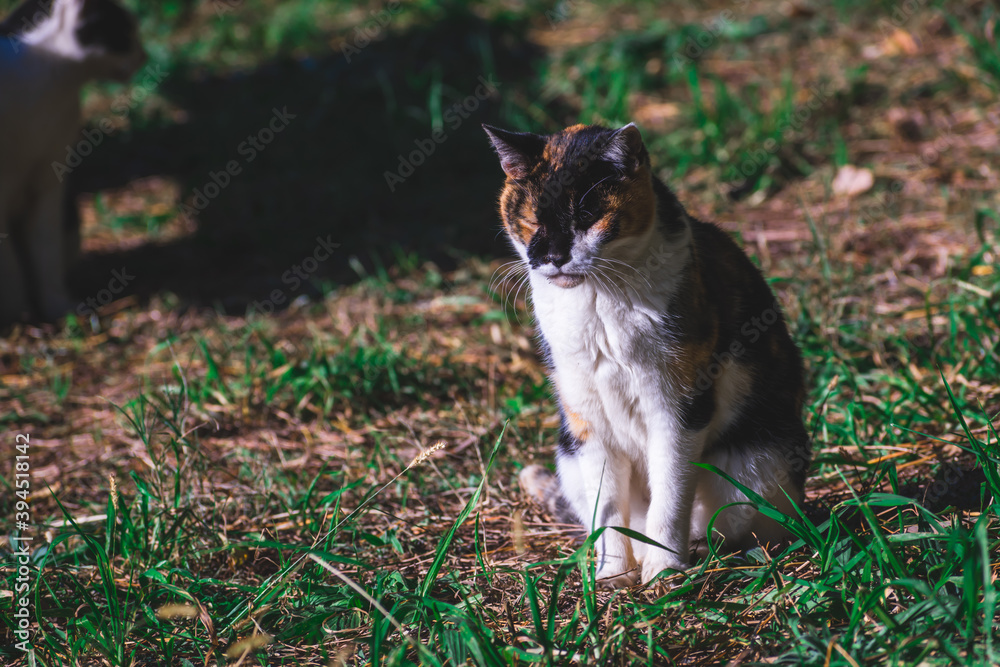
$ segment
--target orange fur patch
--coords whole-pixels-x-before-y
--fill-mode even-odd
[[[549,172],[565,167],[565,152],[566,146],[570,143],[569,138],[574,135],[585,129],[588,126],[582,124],[578,124],[569,127],[558,133],[551,136],[545,146],[542,153],[543,162],[547,164]]]
[[[613,219],[618,221],[618,231],[616,238],[638,237],[644,235],[653,223],[655,212],[655,195],[652,185],[652,178],[648,167],[644,166],[629,185],[627,191],[622,195],[614,194],[608,200],[608,214],[595,223],[594,227],[603,233],[611,226]]]
[[[576,413],[569,410],[565,410],[567,424],[571,433],[581,441],[586,441],[590,436],[590,424],[583,417]]]
[[[513,203],[516,199],[514,193],[517,186],[508,181],[506,187],[501,196],[500,209],[502,218],[509,234],[521,241],[524,245],[528,245],[538,225],[534,212],[535,203],[533,197],[526,198],[518,210],[512,210]]]
[[[674,359],[673,374],[683,387],[693,387],[697,379],[699,369],[707,369],[714,361],[712,355],[716,345],[718,336],[714,335],[708,339],[691,342],[679,346]]]

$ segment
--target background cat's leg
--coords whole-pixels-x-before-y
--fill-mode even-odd
[[[646,535],[668,549],[647,546],[642,566],[642,582],[647,582],[665,569],[685,569],[689,557],[691,512],[697,480],[697,470],[690,462],[700,460],[701,441],[698,435],[676,429],[667,424],[658,429],[651,429],[652,436],[647,453],[650,502],[646,525]]]
[[[38,313],[43,319],[54,321],[70,310],[72,303],[65,286],[64,233],[62,217],[64,204],[62,187],[52,187],[41,195],[25,221],[24,241],[29,271],[29,291],[34,298]]]
[[[23,276],[23,267],[18,258],[11,228],[11,222],[4,213],[5,203],[0,196],[0,326],[12,323],[21,319],[28,308],[27,294]]]
[[[599,442],[590,440],[573,453],[561,451],[556,458],[562,492],[585,527],[591,531],[603,526],[629,527],[631,463],[623,456],[609,451]],[[597,555],[597,577],[603,587],[618,588],[634,584],[639,578],[630,540],[618,531],[606,529],[596,543]]]
[[[77,264],[81,251],[82,226],[76,192],[70,187],[66,187],[63,197],[63,263],[67,272]]]

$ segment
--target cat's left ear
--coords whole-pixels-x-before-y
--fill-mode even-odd
[[[645,147],[638,127],[633,122],[615,131],[607,141],[603,157],[607,161],[631,175],[638,171],[648,160],[648,153]]]
[[[526,177],[532,166],[540,159],[545,146],[545,138],[537,134],[511,132],[484,124],[483,127],[499,156],[502,168],[509,177],[516,180]]]

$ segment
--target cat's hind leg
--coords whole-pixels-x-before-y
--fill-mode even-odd
[[[723,538],[725,551],[743,550],[761,543],[775,542],[789,537],[786,529],[751,506],[746,495],[722,476],[707,470],[700,470],[692,516],[692,539],[698,546],[698,554],[705,557],[708,552],[707,539]],[[716,452],[706,457],[704,462],[712,464],[764,498],[784,514],[794,516],[793,500],[796,504],[803,499],[793,459],[777,448],[743,448]],[[713,535],[707,536],[710,523]],[[737,503],[719,512],[720,508]]]

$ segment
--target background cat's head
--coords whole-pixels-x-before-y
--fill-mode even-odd
[[[506,230],[516,250],[531,268],[561,287],[576,287],[591,273],[598,259],[621,254],[624,260],[647,239],[654,223],[655,199],[648,154],[636,125],[630,124],[617,130],[594,126],[575,125],[551,136],[509,132],[488,126],[484,127],[498,153],[507,179],[500,201],[501,213]]]
[[[0,25],[0,34],[19,38],[26,43],[42,46],[83,64],[88,78],[104,78],[126,82],[145,62],[147,57],[140,40],[136,18],[132,13],[113,0],[28,0],[16,8]]]

